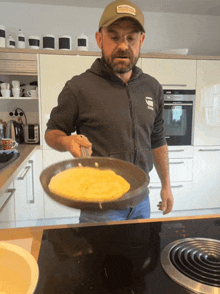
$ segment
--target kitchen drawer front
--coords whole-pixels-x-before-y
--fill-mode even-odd
[[[168,146],[169,155],[169,159],[182,158],[193,158],[193,146]]]
[[[0,60],[0,74],[6,75],[10,75],[14,74],[18,75],[25,74],[33,75],[37,75],[38,70],[37,69],[37,61],[31,60]]]
[[[176,182],[185,182],[192,181],[193,177],[192,166],[193,168],[193,160],[191,159],[185,159],[179,158],[181,159],[170,159],[169,162],[169,167],[170,177],[171,183]],[[153,168],[149,175],[150,177],[150,183],[159,183],[160,181],[155,168]]]
[[[1,226],[1,222],[10,222],[15,220],[15,207],[14,194],[15,190],[14,188],[14,184],[13,181],[5,192],[0,198],[0,228],[6,228],[3,226]]]
[[[216,146],[206,146],[194,147],[193,172],[193,190],[194,198],[197,203],[197,205],[200,209],[215,208],[220,208],[220,170],[219,166],[220,160],[220,145]]]
[[[177,183],[171,185],[172,193],[174,198],[174,202],[173,211],[182,210],[188,210],[195,209],[197,208],[197,204],[193,201],[192,184],[191,182],[175,182]],[[160,193],[161,189],[161,185],[157,183],[153,184],[149,184],[151,212],[157,212],[158,210],[157,204],[161,201]],[[169,213],[167,216],[170,217]],[[161,215],[162,217],[162,213],[161,211]]]

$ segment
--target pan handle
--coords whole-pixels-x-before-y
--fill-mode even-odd
[[[81,147],[81,156],[82,158],[86,158],[90,157],[89,149],[85,147],[81,146],[80,149]]]

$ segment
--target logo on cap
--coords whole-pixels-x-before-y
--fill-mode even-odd
[[[129,5],[118,5],[116,10],[118,14],[119,13],[125,13],[133,15],[136,15],[136,9]]]

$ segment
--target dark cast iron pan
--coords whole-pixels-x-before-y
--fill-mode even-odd
[[[79,209],[86,210],[107,210],[111,209],[115,210],[128,208],[133,207],[137,205],[145,198],[148,193],[148,189],[149,179],[148,175],[141,169],[133,164],[122,160],[112,158],[100,157],[91,157],[89,158],[79,158],[63,161],[50,166],[43,171],[40,176],[40,180],[43,188],[46,193],[54,200],[66,206]],[[69,168],[76,167],[81,165],[84,167],[95,167],[101,169],[111,169],[117,174],[123,177],[130,185],[130,190],[118,199],[113,201],[107,202],[89,202],[77,201],[73,199],[69,199],[51,192],[48,187],[50,181],[52,177],[56,175],[56,174]]]

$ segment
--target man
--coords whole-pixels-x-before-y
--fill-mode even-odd
[[[141,69],[136,66],[145,37],[144,22],[144,17],[140,9],[129,0],[116,0],[108,5],[104,11],[99,24],[99,30],[95,35],[97,43],[102,52],[102,59],[98,58],[86,72],[69,80],[58,97],[58,106],[52,110],[45,137],[47,144],[58,151],[68,151],[75,157],[81,157],[81,146],[88,148],[90,155],[111,157],[120,159],[134,163],[148,173],[152,168],[154,163],[162,184],[161,195],[162,201],[158,205],[165,215],[172,210],[173,202],[169,176],[168,151],[164,135],[163,106],[163,93],[161,85],[152,77],[143,73]],[[145,199],[139,204],[131,209],[94,212],[81,211],[80,222],[90,222],[146,218],[150,218],[150,209],[149,198],[147,193]],[[76,130],[78,135],[71,135]]]

